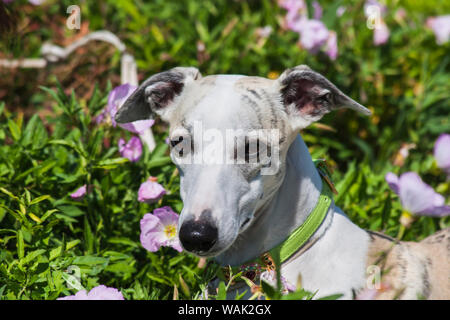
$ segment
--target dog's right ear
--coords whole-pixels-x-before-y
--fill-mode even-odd
[[[295,130],[300,130],[321,119],[327,113],[340,108],[349,108],[366,115],[371,115],[371,111],[346,95],[327,79],[322,75],[305,65],[299,65],[299,66],[285,70],[275,82],[280,92],[281,100],[289,117],[291,125]]]
[[[176,107],[178,100],[186,85],[190,82],[202,78],[199,70],[193,67],[179,67],[153,75],[141,84],[125,102],[118,111],[115,116],[115,121],[119,123],[126,123],[153,118],[157,113],[163,120],[167,120],[167,114]]]

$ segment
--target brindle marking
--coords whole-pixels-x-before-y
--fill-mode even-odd
[[[415,299],[419,298],[432,299],[448,299],[450,295],[450,227],[440,231],[419,242],[399,242],[385,235],[372,231],[368,231],[371,239],[367,262],[367,266],[372,265],[378,265],[381,269],[382,276],[381,283],[388,288],[380,293],[376,299],[392,299],[396,298],[405,299]]]

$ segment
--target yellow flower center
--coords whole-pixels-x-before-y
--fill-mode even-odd
[[[165,234],[169,239],[175,237],[176,235],[176,226],[172,225],[168,225],[166,226],[165,226],[164,230]]]
[[[403,210],[401,216],[404,218],[411,218],[413,217],[411,213],[405,210]]]

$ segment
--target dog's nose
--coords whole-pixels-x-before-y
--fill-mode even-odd
[[[198,252],[205,252],[212,248],[217,240],[218,236],[218,231],[216,227],[210,221],[206,220],[202,220],[196,221],[192,220],[188,220],[182,224],[180,229],[179,236],[181,242],[184,248],[189,251]]]

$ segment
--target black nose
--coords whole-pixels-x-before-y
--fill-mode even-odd
[[[184,248],[189,251],[196,252],[205,252],[212,248],[217,240],[218,236],[218,231],[216,227],[208,220],[202,220],[196,221],[192,220],[188,220],[182,224],[180,229],[179,236],[181,242]]]

